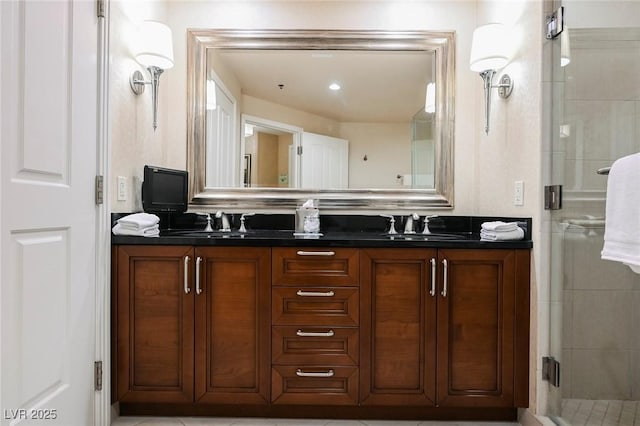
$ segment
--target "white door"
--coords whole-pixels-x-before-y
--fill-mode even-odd
[[[5,425],[24,424],[79,426],[93,425],[93,372],[95,343],[96,277],[96,208],[94,198],[94,182],[97,166],[97,113],[98,21],[95,2],[83,0],[28,1],[0,1],[0,160],[1,189],[0,220],[1,285],[0,290],[0,424]]]
[[[240,156],[239,143],[235,135],[236,121],[236,100],[221,84],[218,78],[209,81],[214,82],[215,102],[207,105],[206,128],[207,149],[206,156],[206,164],[216,166],[206,168],[205,187],[236,187],[240,186],[239,160]]]
[[[302,149],[301,160],[301,188],[306,189],[343,189],[348,187],[348,141],[343,139],[313,133],[303,132],[301,142]]]

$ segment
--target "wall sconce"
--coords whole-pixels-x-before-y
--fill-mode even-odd
[[[174,64],[173,59],[172,36],[170,28],[162,23],[154,21],[144,21],[140,27],[138,44],[139,44],[135,58],[137,62],[146,67],[150,74],[151,81],[144,81],[141,71],[135,71],[130,78],[130,85],[133,91],[137,95],[144,93],[145,85],[150,84],[152,89],[153,123],[153,129],[156,130],[157,126],[158,91],[159,81],[159,77],[165,69],[172,68]]]
[[[429,82],[431,83],[428,83],[426,88],[425,103],[425,112],[430,113],[435,113],[435,91],[436,87],[434,82]]]
[[[509,47],[506,43],[509,38],[505,27],[501,24],[497,24],[493,23],[478,27],[474,31],[473,35],[470,59],[470,68],[472,71],[479,72],[484,84],[485,106],[485,131],[487,135],[489,131],[491,96],[491,88],[498,88],[498,93],[501,98],[508,98],[512,92],[513,86],[513,82],[509,75],[504,74],[497,85],[493,85],[492,81],[497,70],[502,68],[509,62]]]

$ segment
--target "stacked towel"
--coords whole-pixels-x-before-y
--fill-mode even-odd
[[[146,213],[136,213],[124,217],[118,220],[116,224],[112,229],[113,235],[120,235],[143,236],[147,237],[159,235],[159,217],[155,215]]]
[[[640,273],[640,152],[618,159],[612,165],[608,177],[607,188],[604,245],[601,254],[602,259],[621,262],[631,267],[634,272]]]
[[[510,222],[494,221],[492,222],[484,222],[481,226],[480,237],[481,235],[481,241],[497,241],[520,240],[524,238],[524,231],[518,226],[516,222]]]

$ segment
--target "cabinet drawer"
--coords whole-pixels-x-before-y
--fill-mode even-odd
[[[273,287],[272,292],[272,325],[313,325],[324,326],[328,325],[343,326],[357,326],[359,322],[359,290],[355,288],[303,288]]]
[[[316,405],[328,404],[333,405],[356,405],[358,401],[358,367],[333,366],[273,366],[272,371],[272,404],[293,404]]]
[[[359,361],[358,340],[358,328],[343,327],[275,326],[272,330],[272,364],[301,365],[357,365]]]
[[[359,286],[359,258],[357,249],[347,248],[332,248],[328,249],[318,248],[274,248],[272,252],[272,284],[290,286],[310,285],[317,286]]]

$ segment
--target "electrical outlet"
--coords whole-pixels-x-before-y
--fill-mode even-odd
[[[524,204],[524,181],[520,180],[514,182],[514,205],[519,206],[523,206]]]
[[[117,200],[120,201],[126,201],[127,197],[126,177],[122,176],[118,176],[117,179]]]

